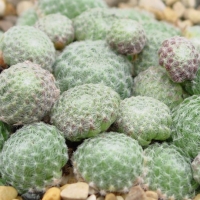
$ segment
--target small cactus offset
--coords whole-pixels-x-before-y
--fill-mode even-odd
[[[72,159],[74,171],[78,179],[82,179],[87,182],[90,186],[96,188],[103,196],[108,192],[128,192],[131,186],[139,183],[142,169],[143,157],[143,151],[141,147],[137,141],[123,134],[114,132],[105,132],[94,138],[87,139],[82,143],[74,153]]]
[[[194,46],[191,41],[190,41],[186,38],[178,36],[174,36],[165,40],[162,44],[158,52],[159,56],[159,64],[164,67],[167,71],[169,76],[172,80],[172,81],[180,83],[185,81],[194,79],[195,76],[198,69],[198,66],[200,62],[200,55]]]
[[[54,44],[55,48],[60,50],[64,48],[67,45],[71,43],[74,39],[74,29],[72,24],[72,20],[71,20],[65,16],[58,13],[56,14],[52,14],[45,16],[41,18],[35,23],[34,27],[42,31],[48,35],[51,40]]]
[[[64,135],[68,140],[75,141],[83,140],[83,139],[95,136],[101,132],[106,131],[110,126],[117,118],[118,110],[120,102],[120,96],[115,91],[108,87],[102,84],[86,84],[74,87],[64,92],[60,97],[53,107],[51,113],[51,122],[64,133]]]
[[[170,200],[168,199],[177,200],[181,200],[186,199],[188,200],[194,197],[195,193],[195,189],[199,186],[198,185],[193,178],[192,170],[190,163],[180,152],[175,146],[164,143],[160,144],[156,143],[149,146],[144,150],[144,163],[143,185],[146,189],[155,191],[159,194],[159,198],[165,200]]]
[[[10,185],[16,188],[19,193],[23,193],[29,191],[43,191],[47,186],[57,185],[60,181],[62,174],[62,168],[66,163],[68,159],[67,147],[65,143],[65,140],[60,131],[54,126],[40,122],[24,126],[16,132],[10,136],[10,138],[6,141],[0,154],[0,172],[5,183]]]
[[[170,137],[171,133],[172,116],[169,107],[160,101],[151,97],[141,96],[127,98],[121,101],[119,113],[116,121],[114,124],[117,131],[124,133],[133,138],[137,140],[141,146],[146,146],[150,144],[152,140],[165,140]]]
[[[124,54],[129,54],[134,55],[140,53],[143,49],[146,43],[147,37],[146,39],[146,34],[141,24],[133,20],[129,19],[120,19],[115,22],[114,22],[109,30],[108,30],[106,39],[108,43],[112,48],[117,50],[119,53]]]
[[[5,70],[0,74],[0,120],[12,125],[19,125],[26,124],[42,120],[43,117],[48,114],[54,103],[58,98],[60,93],[59,89],[55,86],[55,80],[52,74],[48,71],[43,69],[39,66],[31,62],[27,61],[25,62],[16,64]]]

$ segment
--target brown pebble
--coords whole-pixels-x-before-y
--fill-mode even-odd
[[[108,193],[107,195],[106,193],[105,200],[117,200],[116,196],[112,193]]]
[[[147,197],[149,197],[157,200],[158,198],[158,194],[154,191],[146,191],[145,193]]]
[[[192,8],[190,9],[186,9],[186,11],[184,13],[184,18],[189,20],[194,24],[200,24],[200,11],[198,10],[196,10]]]
[[[175,3],[172,7],[173,9],[176,13],[179,18],[181,18],[183,16],[186,9],[184,5],[179,1]]]
[[[116,196],[117,200],[123,200],[125,199],[121,196]]]
[[[163,19],[171,23],[175,23],[178,19],[178,16],[174,10],[169,7],[166,7],[163,12],[163,17],[164,15]]]
[[[131,188],[125,200],[140,200],[138,199],[142,200],[146,200],[146,195],[143,189],[139,186],[135,186]]]
[[[18,194],[17,190],[13,187],[9,186],[0,186],[0,200],[11,200],[16,198]]]
[[[193,200],[200,200],[200,194],[197,194]]]
[[[60,189],[56,187],[51,187],[53,188],[48,189],[45,193],[42,199],[43,200],[61,200],[61,199],[60,195],[61,191]]]
[[[0,20],[0,29],[4,32],[11,28],[13,25],[13,23],[9,21],[4,20]]]

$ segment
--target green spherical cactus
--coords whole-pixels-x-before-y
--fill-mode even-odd
[[[191,158],[192,159],[196,157],[200,151],[200,145],[199,147],[200,137],[200,129],[199,125],[200,117],[198,113],[200,112],[200,99],[199,95],[194,95],[187,98],[177,107],[174,110],[172,114],[173,118],[173,132],[172,134],[173,142],[177,147],[181,148],[185,155]]]
[[[119,112],[117,119],[115,122],[115,127],[118,132],[122,132],[135,139],[138,140],[139,144],[143,146],[146,146],[150,144],[152,140],[165,140],[170,137],[171,133],[171,129],[172,119],[171,112],[168,106],[158,100],[151,97],[141,96],[127,98],[121,101]]]
[[[4,70],[0,75],[0,120],[1,120],[9,124],[13,124],[17,125],[26,124],[42,120],[45,115],[47,115],[54,103],[59,97],[59,90],[55,84],[55,80],[52,74],[48,71],[43,69],[37,65],[31,62],[26,61],[26,62],[17,64],[12,66],[8,69]]]
[[[3,122],[1,120],[0,123],[0,152],[1,150],[2,149],[5,142],[9,137],[11,133],[11,127]]]
[[[174,36],[163,41],[163,42],[158,52],[159,58],[159,64],[165,68],[168,74],[172,81],[180,83],[185,81],[194,79],[195,76],[200,62],[200,55],[192,43],[192,42],[187,39],[188,38],[178,36]]]
[[[34,27],[42,31],[48,35],[51,40],[54,44],[55,48],[60,50],[64,48],[64,47],[74,41],[74,30],[72,22],[72,20],[71,20],[65,16],[58,13],[56,14],[52,14],[45,16],[41,18],[35,23]]]
[[[40,191],[44,190],[48,186],[57,185],[62,176],[62,172],[61,168],[65,165],[68,159],[67,147],[65,143],[65,140],[60,131],[54,126],[40,122],[24,126],[16,132],[6,141],[0,154],[0,171],[3,179],[7,184],[11,185],[16,188],[19,193],[23,193],[29,191]]]
[[[79,15],[83,12],[89,9],[98,7],[102,8],[106,8],[107,6],[107,4],[102,0],[73,0],[75,1],[67,0],[41,0],[37,2],[37,11],[42,14],[47,15],[56,13],[60,13],[66,16],[71,19],[74,18]]]
[[[68,90],[63,93],[53,107],[51,113],[51,122],[64,133],[64,135],[68,140],[75,141],[83,140],[85,138],[93,137],[100,133],[107,130],[114,121],[116,120],[118,112],[120,101],[120,96],[115,91],[108,87],[102,84],[86,84],[77,86]]]
[[[47,35],[43,32],[33,27],[29,26],[14,26],[4,33],[4,35],[1,41],[1,45],[2,59],[3,59],[5,64],[9,66],[28,60],[34,63],[38,64],[43,68],[52,71],[52,66],[55,60],[55,49],[52,42],[51,41]]]
[[[110,29],[108,30],[106,39],[108,44],[114,49],[115,49],[121,54],[129,54],[134,55],[140,53],[144,47],[146,43],[147,37],[146,39],[146,34],[141,24],[136,21],[129,19],[119,19],[113,23]]]
[[[122,18],[121,14],[117,12],[116,11],[115,9],[101,8],[93,8],[83,13],[77,17],[73,20],[74,24],[75,32],[75,36],[76,40],[99,40],[104,39],[106,38],[107,32],[115,21],[121,18]]]
[[[79,178],[89,183],[89,185],[95,188],[103,195],[107,192],[128,192],[128,191],[132,185],[137,184],[140,178],[142,168],[143,156],[143,151],[141,147],[137,141],[123,134],[112,132],[105,132],[94,138],[88,139],[83,142],[74,153],[72,159],[74,168],[74,172],[79,180]]]
[[[134,79],[133,90],[134,95],[139,96],[147,96],[155,98],[164,103],[171,109],[172,109],[178,105],[183,101],[183,98],[184,92],[181,85],[177,83],[174,83],[168,76],[166,72],[162,67],[158,66],[158,67],[153,66],[151,67],[150,67],[144,71],[140,72]]]
[[[17,26],[21,25],[20,26],[28,25],[26,26],[33,26],[38,19],[38,16],[36,10],[33,8],[31,8],[25,11],[19,16],[18,16],[16,24]]]
[[[54,75],[58,84],[60,88],[61,92],[63,92],[73,87],[84,84],[93,83],[102,83],[110,87],[120,94],[121,98],[125,98],[131,96],[132,90],[132,86],[133,80],[131,75],[133,67],[126,57],[122,55],[117,54],[116,52],[112,51],[105,41],[86,41],[74,42],[67,47],[57,59],[54,65]]]
[[[145,158],[144,167],[144,171],[143,184],[146,189],[157,191],[159,198],[164,200],[173,199],[180,200],[187,199],[191,199],[194,195],[195,190],[197,186],[193,178],[191,166],[187,159],[183,156],[181,154],[178,149],[173,146],[169,145],[165,143],[160,144],[156,143],[151,145],[144,150]]]

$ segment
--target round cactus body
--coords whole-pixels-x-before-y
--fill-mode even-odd
[[[17,64],[12,66],[8,69],[4,70],[0,75],[0,120],[10,124],[18,125],[30,123],[42,120],[45,115],[47,115],[54,103],[59,96],[59,90],[55,84],[55,80],[52,74],[48,71],[43,69],[37,65],[33,63],[26,61],[26,62]]]
[[[122,101],[121,102],[118,117],[115,123],[115,125],[118,131],[126,134],[137,140],[138,140],[139,144],[143,146],[147,146],[153,140],[165,140],[170,137],[171,133],[172,116],[169,108],[163,103],[158,100],[151,97],[140,96],[133,97],[127,98]]]
[[[5,141],[9,138],[11,131],[10,126],[1,121],[0,122],[0,152],[3,147]]]
[[[55,127],[41,122],[24,126],[16,132],[6,141],[0,154],[0,171],[3,179],[7,184],[11,185],[16,188],[19,193],[30,191],[42,191],[45,187],[54,185],[58,184],[59,181],[62,175],[62,171],[61,169],[66,163],[68,159],[67,147],[65,143],[65,140],[60,131]]]
[[[52,66],[55,60],[55,49],[52,42],[51,41],[47,35],[43,32],[33,27],[29,26],[14,26],[4,33],[3,40],[2,38],[1,45],[1,49],[4,62],[6,64],[9,66],[17,64],[25,61],[28,60],[41,66],[41,67],[50,71],[52,71]]]
[[[107,39],[108,44],[114,49],[116,49],[119,53],[124,54],[130,54],[134,55],[140,53],[144,47],[146,43],[146,34],[141,24],[133,20],[129,19],[120,19],[113,23],[113,24],[109,30],[108,30],[106,39]]]
[[[74,29],[72,23],[72,21],[65,16],[58,13],[56,14],[52,14],[45,16],[41,18],[35,23],[34,27],[46,33],[54,44],[55,48],[58,49],[63,49],[63,48],[74,40]]]
[[[73,87],[84,84],[93,83],[102,83],[111,88],[120,94],[121,98],[125,98],[131,96],[133,80],[131,75],[132,71],[132,65],[126,57],[118,54],[110,49],[110,48],[105,42],[101,40],[97,41],[86,41],[74,42],[67,47],[57,59],[54,65],[54,75],[58,84],[60,88],[61,92],[63,92]]]
[[[190,164],[186,158],[180,153],[178,149],[172,145],[168,145],[167,143],[158,144],[156,143],[151,145],[144,150],[145,159],[144,166],[144,174],[143,181],[144,181],[143,185],[149,190],[157,191],[159,198],[164,200],[173,199],[180,200],[187,199],[191,199],[191,197],[194,197],[194,193],[197,186],[197,183],[194,181]]]
[[[200,115],[198,114],[200,111],[200,98],[198,95],[194,95],[187,98],[175,109],[174,110],[172,114],[173,120],[173,132],[172,134],[173,142],[177,147],[181,148],[185,155],[191,158],[192,159],[196,157],[200,151],[200,145],[199,147],[200,139],[200,126],[199,128]]]
[[[74,1],[68,0],[41,0],[37,2],[37,11],[41,14],[47,15],[56,13],[60,13],[66,16],[71,19],[74,18],[79,15],[83,12],[89,9],[98,7],[102,8],[106,8],[107,6],[107,4],[102,0],[72,0]]]
[[[115,9],[99,8],[93,8],[83,13],[77,17],[73,20],[74,24],[75,32],[75,36],[76,40],[98,40],[105,39],[108,32],[113,23],[121,18],[122,18],[121,14],[117,12],[116,11]]]
[[[183,96],[184,92],[180,84],[176,83],[173,82],[168,76],[165,69],[159,66],[157,67],[154,66],[150,67],[144,71],[139,73],[134,79],[133,90],[134,95],[139,96],[147,96],[155,98],[164,103],[171,109],[172,109],[178,105],[183,101]]]
[[[84,85],[78,86],[70,89],[66,91],[61,95],[59,100],[55,104],[51,112],[51,120],[53,124],[61,130],[66,138],[72,141],[77,141],[81,140],[85,138],[93,137],[102,132],[107,130],[110,126],[117,118],[118,110],[120,102],[120,96],[114,91],[110,88],[102,84],[86,84]]]
[[[187,38],[176,36],[175,36],[165,40],[162,44],[158,52],[159,56],[159,64],[164,67],[167,71],[169,76],[174,82],[178,82],[180,83],[185,81],[194,79],[196,73],[200,62],[200,59],[198,51],[195,48],[191,41],[190,42]]]
[[[83,179],[87,182],[93,187],[98,189],[102,195],[108,192],[127,192],[133,184],[137,184],[141,175],[142,166],[143,158],[143,151],[141,147],[137,141],[123,134],[112,132],[105,132],[94,138],[88,139],[83,142],[74,153],[72,160],[73,161],[74,171],[78,179]]]

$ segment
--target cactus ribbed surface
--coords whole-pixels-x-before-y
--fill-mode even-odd
[[[126,134],[137,140],[138,140],[139,144],[143,146],[147,146],[153,140],[165,140],[170,137],[171,133],[172,116],[169,108],[165,104],[158,100],[151,97],[141,96],[127,98],[122,101],[121,102],[118,117],[115,123],[115,125],[118,131]]]
[[[5,70],[0,74],[0,120],[1,120],[9,124],[13,124],[18,125],[30,123],[42,120],[45,115],[47,115],[54,103],[58,98],[60,93],[59,89],[55,86],[55,80],[52,74],[48,71],[43,69],[39,66],[31,62],[25,61],[27,62],[16,64]]]
[[[55,60],[55,49],[52,42],[51,41],[47,35],[43,32],[33,27],[29,26],[14,26],[4,33],[3,39],[1,41],[1,49],[4,62],[6,64],[10,66],[28,60],[40,65],[41,67],[50,71],[52,71],[52,66]]]
[[[54,65],[54,75],[58,84],[60,88],[61,92],[63,92],[73,87],[84,84],[93,83],[102,83],[109,87],[110,87],[120,94],[121,98],[125,98],[131,96],[133,80],[131,75],[132,71],[132,65],[126,57],[122,55],[118,54],[110,49],[106,42],[102,40],[96,41],[86,41],[74,42],[66,47],[62,53],[57,59]]]
[[[93,187],[98,189],[102,195],[108,192],[127,192],[133,184],[137,184],[141,175],[143,159],[143,151],[141,147],[137,141],[123,134],[118,133],[114,132],[105,132],[94,138],[88,139],[83,142],[74,153],[72,160],[73,161],[74,171],[78,179],[83,178],[87,182]]]
[[[169,199],[183,200],[184,199],[191,199],[194,195],[195,190],[197,186],[193,178],[192,171],[190,164],[186,158],[182,155],[176,147],[168,145],[167,143],[160,144],[156,143],[151,145],[144,150],[145,161],[144,162],[144,175],[143,179],[145,187],[146,187],[150,190],[157,191],[160,199],[168,200]]]
[[[63,48],[74,40],[74,29],[72,24],[72,20],[71,20],[65,16],[58,13],[56,14],[52,14],[45,16],[41,18],[35,23],[34,27],[42,31],[48,35],[52,42],[53,42],[56,49],[63,49]]]
[[[81,140],[85,138],[93,137],[101,132],[106,131],[115,120],[116,120],[118,112],[120,101],[120,96],[115,91],[108,87],[102,84],[84,84],[86,85],[77,86],[66,91],[61,95],[59,99],[55,104],[51,112],[51,120],[53,124],[63,132],[65,137],[69,140],[73,141],[77,141]]]
[[[143,96],[147,96],[152,97],[159,100],[164,103],[171,109],[172,109],[178,105],[183,101],[183,96],[184,92],[180,84],[176,83],[173,82],[168,76],[164,68],[163,68],[159,66],[157,67],[153,66],[151,67],[150,67],[144,71],[140,72],[134,79],[133,87],[133,91],[134,95],[139,96],[137,95]]]
[[[0,154],[0,171],[3,179],[7,184],[11,185],[16,188],[19,193],[23,193],[29,191],[40,191],[45,190],[45,187],[54,185],[58,184],[59,181],[62,175],[62,171],[61,169],[66,163],[68,159],[67,147],[65,143],[65,140],[60,131],[55,127],[41,122],[24,126],[15,133],[6,141]]]

